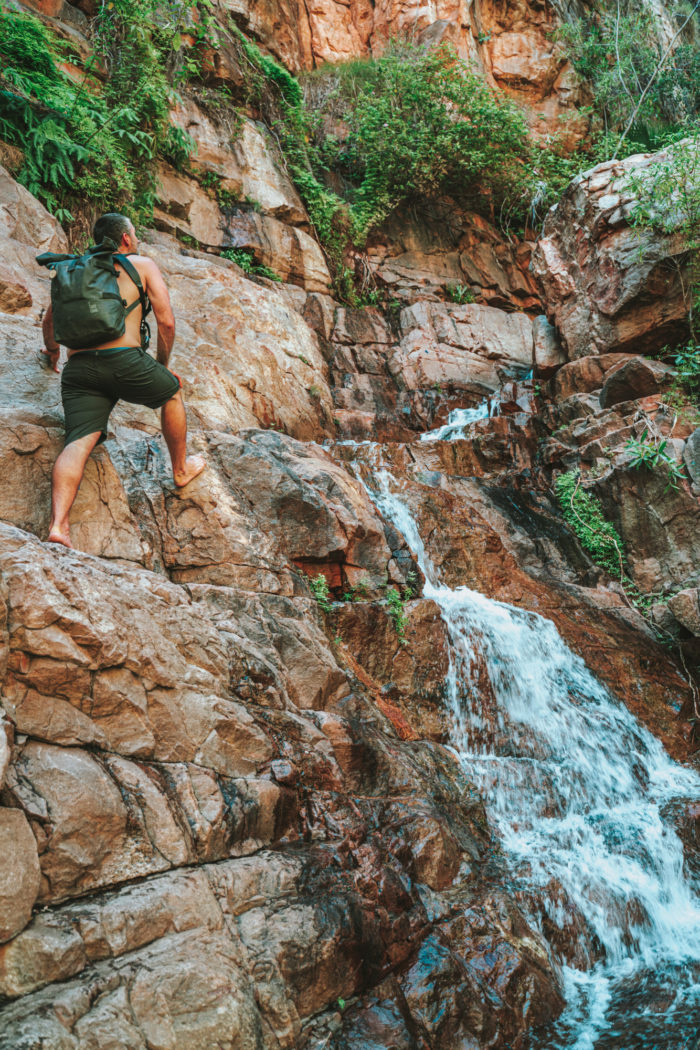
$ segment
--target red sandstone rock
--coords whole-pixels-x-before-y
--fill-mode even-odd
[[[627,181],[632,174],[639,176],[649,164],[663,159],[663,154],[634,156],[624,161],[601,164],[573,181],[558,204],[548,214],[542,236],[533,255],[533,267],[544,288],[549,319],[556,325],[569,358],[613,352],[650,353],[685,336],[687,329],[687,307],[674,261],[682,264],[685,250],[680,238],[636,228],[629,221],[634,208],[634,197]]]

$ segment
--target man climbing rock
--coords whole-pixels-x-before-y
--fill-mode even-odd
[[[37,261],[57,271],[52,283],[52,302],[43,319],[44,353],[56,373],[61,344],[68,347],[68,359],[60,375],[66,434],[65,446],[55,462],[52,478],[52,514],[48,540],[71,547],[68,516],[78,491],[89,456],[97,444],[105,440],[109,415],[119,399],[161,410],[162,429],[170,455],[175,485],[180,488],[192,481],[206,466],[204,456],[186,456],[187,423],[179,378],[167,368],[176,330],[167,287],[155,262],[138,254],[138,242],[132,222],[122,214],[108,213],[97,220],[93,231],[96,247],[81,257],[41,255]],[[156,361],[147,353],[148,331],[144,316],[152,307],[158,328]]]

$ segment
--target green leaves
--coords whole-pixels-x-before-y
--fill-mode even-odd
[[[555,492],[565,520],[576,534],[582,546],[590,555],[593,561],[604,569],[616,579],[622,579],[624,575],[624,549],[623,542],[616,529],[605,517],[602,505],[596,497],[582,488],[580,474],[572,471],[559,476],[555,483]]]
[[[389,609],[389,614],[393,622],[397,634],[402,644],[407,644],[405,637],[405,630],[408,622],[408,618],[405,613],[405,606],[407,599],[402,597],[398,590],[394,587],[389,587],[386,593],[386,598]]]
[[[524,116],[511,102],[490,92],[484,81],[475,76],[448,45],[430,50],[395,43],[379,58],[368,63],[362,82],[353,77],[352,92],[344,118],[350,128],[344,156],[347,174],[359,183],[350,201],[363,233],[380,223],[400,202],[415,197],[433,197],[447,192],[486,201],[491,211],[507,197],[524,194],[530,181],[528,160],[531,150]]]
[[[633,136],[645,148],[658,149],[665,127],[691,120],[700,113],[700,61],[696,45],[678,46],[659,72],[658,65],[666,45],[665,32],[651,6],[634,0],[624,0],[617,4],[609,3],[583,18],[563,25],[559,33],[575,69],[591,85],[596,109],[608,130],[621,131],[633,113],[644,92],[645,96],[633,128]]]
[[[698,312],[700,308],[700,131],[696,131],[672,143],[657,159],[637,173],[632,172],[627,181],[628,192],[636,199],[631,221],[642,231],[646,230],[675,237],[682,252],[677,252],[676,259],[687,310],[691,341],[685,352],[681,351],[678,363],[684,372],[690,389],[697,388],[696,384],[700,377],[700,366],[698,362]],[[640,242],[640,251],[645,249]]]
[[[634,469],[644,469],[652,471],[660,467],[665,468],[668,478],[668,483],[666,487],[678,491],[678,482],[684,480],[684,473],[679,463],[666,451],[668,440],[648,439],[648,432],[646,428],[640,438],[630,438],[626,444],[625,449],[630,452],[632,457],[630,465]]]
[[[332,610],[332,606],[329,595],[329,587],[325,577],[321,572],[314,578],[306,578],[312,594],[321,610],[328,613]]]
[[[62,59],[75,59],[68,44],[58,39],[37,18],[12,11],[0,11],[0,136],[21,148],[25,159],[18,178],[62,221],[71,221],[71,209],[97,200],[103,209],[118,210],[127,205],[134,220],[151,215],[155,193],[155,165],[159,153],[169,153],[181,166],[192,151],[192,139],[169,126],[169,111],[173,94],[164,69],[174,29],[190,5],[174,0],[159,8],[160,18],[154,21],[155,4],[150,1],[117,0],[100,6],[95,23],[95,47],[112,72],[101,95],[95,91],[90,69],[96,57],[89,61],[78,84],[60,66]]]

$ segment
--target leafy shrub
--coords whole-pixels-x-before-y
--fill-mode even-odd
[[[448,193],[487,202],[491,212],[508,197],[525,198],[528,194],[530,143],[523,113],[503,95],[494,94],[448,44],[431,50],[394,42],[378,59],[368,60],[366,71],[346,114],[350,134],[339,158],[356,187],[350,196],[361,232],[366,232],[383,220],[404,200]]]
[[[677,369],[677,378],[682,388],[692,395],[700,395],[700,345],[693,341],[682,347],[677,349],[674,358],[674,362]]]
[[[329,597],[329,588],[327,580],[323,574],[319,573],[315,578],[307,578],[309,587],[319,607],[325,612],[331,611],[332,607]]]
[[[660,467],[665,468],[668,476],[668,487],[677,490],[679,481],[683,480],[684,476],[683,471],[679,464],[666,450],[668,444],[667,440],[647,440],[649,431],[645,429],[640,439],[636,437],[629,439],[625,447],[632,455],[631,467],[635,469],[644,469],[653,471]]]
[[[194,145],[187,135],[169,127],[168,114],[172,93],[165,74],[161,38],[167,30],[155,27],[153,0],[139,5],[133,0],[113,0],[108,4],[102,3],[98,13],[95,40],[97,52],[112,69],[102,95],[97,95],[88,64],[81,82],[77,85],[59,64],[74,57],[69,47],[33,16],[9,11],[0,11],[0,137],[22,149],[25,160],[18,179],[62,221],[70,221],[72,209],[86,202],[98,201],[102,210],[120,210],[128,201],[130,214],[136,219],[151,213],[155,189],[155,162],[160,151],[181,163]]]
[[[307,94],[321,101],[313,110],[306,104],[298,81],[232,26],[246,66],[247,102],[258,108],[281,145],[290,174],[306,206],[333,273],[336,294],[353,304],[358,301],[353,274],[346,262],[351,251],[363,248],[366,238],[398,205],[415,198],[453,192],[496,218],[517,214],[524,219],[541,176],[537,169],[538,152],[531,143],[523,113],[502,95],[493,94],[447,44],[431,51],[393,42],[380,58],[355,61],[314,73],[305,81]],[[324,129],[323,115],[330,111],[347,126],[348,136],[340,143]],[[329,170],[333,169],[335,189],[330,188]]]
[[[662,144],[664,128],[694,119],[700,112],[700,57],[695,47],[687,45],[678,46],[659,70],[659,64],[666,47],[666,39],[651,6],[632,0],[622,0],[620,4],[598,5],[589,15],[564,25],[559,32],[575,69],[591,85],[596,109],[607,131],[621,131],[644,95],[632,132],[637,145],[653,149]]]
[[[624,573],[624,547],[623,542],[616,529],[605,517],[601,503],[595,496],[580,487],[580,475],[576,472],[569,472],[559,476],[555,483],[555,492],[565,520],[577,536],[582,546],[589,554],[594,562],[616,579],[621,579]]]

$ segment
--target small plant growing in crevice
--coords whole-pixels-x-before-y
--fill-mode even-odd
[[[381,293],[379,289],[375,288],[370,288],[370,289],[360,294],[356,297],[356,306],[360,307],[373,306],[379,306],[381,303]]]
[[[418,574],[415,568],[408,569],[406,576],[406,580],[404,588],[404,598],[407,600],[413,597],[418,593],[419,587]]]
[[[633,458],[630,465],[634,469],[643,469],[654,472],[658,467],[666,468],[668,479],[667,488],[678,490],[680,481],[684,480],[684,474],[680,465],[666,450],[667,440],[647,440],[649,430],[645,429],[640,438],[630,438],[625,446],[626,451],[630,452]]]
[[[325,612],[330,612],[332,608],[328,583],[325,576],[320,572],[315,578],[307,577],[308,586],[320,609]]]
[[[446,287],[446,295],[450,302],[458,305],[462,305],[474,303],[475,297],[471,288],[467,285],[455,284]]]
[[[248,249],[226,249],[221,252],[221,256],[226,259],[235,263],[247,275],[263,277],[276,282],[281,282],[282,278],[275,271],[263,264],[256,263],[252,251]]]
[[[402,597],[397,588],[391,586],[386,593],[386,598],[389,609],[389,614],[393,622],[397,634],[402,644],[407,644],[405,636],[405,631],[408,621],[405,611],[405,605],[408,597]]]
[[[350,602],[360,602],[365,601],[369,598],[370,582],[367,577],[362,577],[355,585],[349,586],[343,595],[343,601]]]

